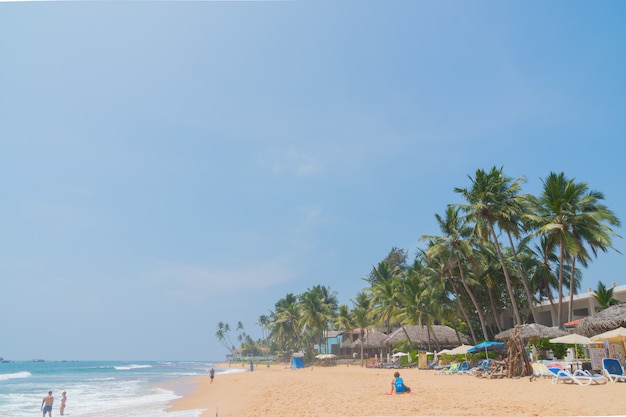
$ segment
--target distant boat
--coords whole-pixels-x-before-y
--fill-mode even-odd
[[[32,362],[45,362],[45,360],[41,359],[33,359]]]

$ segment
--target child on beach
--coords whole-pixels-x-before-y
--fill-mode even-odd
[[[391,383],[391,394],[396,393],[400,394],[405,393],[410,393],[411,391],[410,387],[406,386],[403,381],[403,380],[400,376],[400,374],[397,370],[394,374],[394,378]]]

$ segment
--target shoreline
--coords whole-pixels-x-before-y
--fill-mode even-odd
[[[411,368],[399,370],[406,383],[413,390],[411,394],[389,395],[391,378],[396,370],[344,365],[328,367],[315,366],[297,370],[290,369],[288,363],[268,367],[260,366],[252,372],[217,373],[213,385],[208,374],[193,379],[194,388],[182,397],[172,402],[168,411],[202,410],[199,417],[256,417],[329,416],[333,417],[390,416],[520,416],[524,417],[547,416],[618,416],[626,414],[626,401],[622,400],[626,384],[608,382],[603,385],[582,386],[562,383],[553,384],[550,377],[531,381],[528,377],[517,379],[487,379],[466,375],[437,375],[434,371]],[[227,364],[215,364],[216,368],[227,370]]]

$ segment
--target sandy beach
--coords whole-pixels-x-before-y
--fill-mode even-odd
[[[547,378],[532,381],[527,377],[519,379],[486,379],[465,375],[437,375],[433,370],[399,369],[405,382],[412,390],[412,394],[388,395],[394,370],[388,369],[362,368],[357,364],[352,366],[319,367],[291,370],[285,365],[259,366],[254,371],[230,374],[217,374],[212,385],[208,375],[197,378],[191,391],[173,404],[172,410],[203,409],[202,417],[231,417],[355,416],[609,416],[626,414],[626,383],[609,383],[602,385],[579,386],[575,384],[553,383]]]

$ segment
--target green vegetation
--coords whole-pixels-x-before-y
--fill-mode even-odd
[[[543,183],[543,188],[538,196],[520,193],[524,178],[513,179],[504,175],[502,168],[493,167],[490,171],[477,170],[468,187],[454,189],[466,202],[447,205],[442,215],[434,214],[441,233],[436,236],[424,235],[419,238],[426,245],[409,261],[407,251],[395,247],[363,279],[368,285],[351,300],[352,305],[338,304],[337,297],[328,286],[317,285],[298,295],[289,293],[276,302],[270,315],[258,318],[264,338],[255,342],[245,335],[242,326],[237,328],[241,350],[255,354],[262,346],[273,355],[303,350],[310,356],[315,354],[314,346],[320,346],[323,354],[328,330],[358,330],[358,337],[363,340],[366,329],[375,326],[386,332],[409,325],[426,325],[430,332],[434,324],[444,324],[471,336],[474,342],[488,340],[501,330],[498,318],[503,310],[511,308],[515,325],[536,320],[534,306],[540,301],[549,300],[558,318],[559,326],[572,319],[572,307],[566,314],[562,311],[564,288],[568,289],[571,299],[579,288],[582,275],[579,265],[586,267],[600,251],[604,252],[612,248],[612,239],[619,236],[611,228],[620,226],[620,221],[602,202],[604,195],[562,174],[550,173]],[[216,336],[232,354],[236,349],[229,338],[229,326],[219,322]],[[595,295],[602,308],[614,302],[611,291],[600,284]],[[432,349],[439,349],[436,334],[432,332]],[[564,345],[552,345],[547,347],[560,354]],[[414,346],[410,338],[402,348],[408,351]]]

